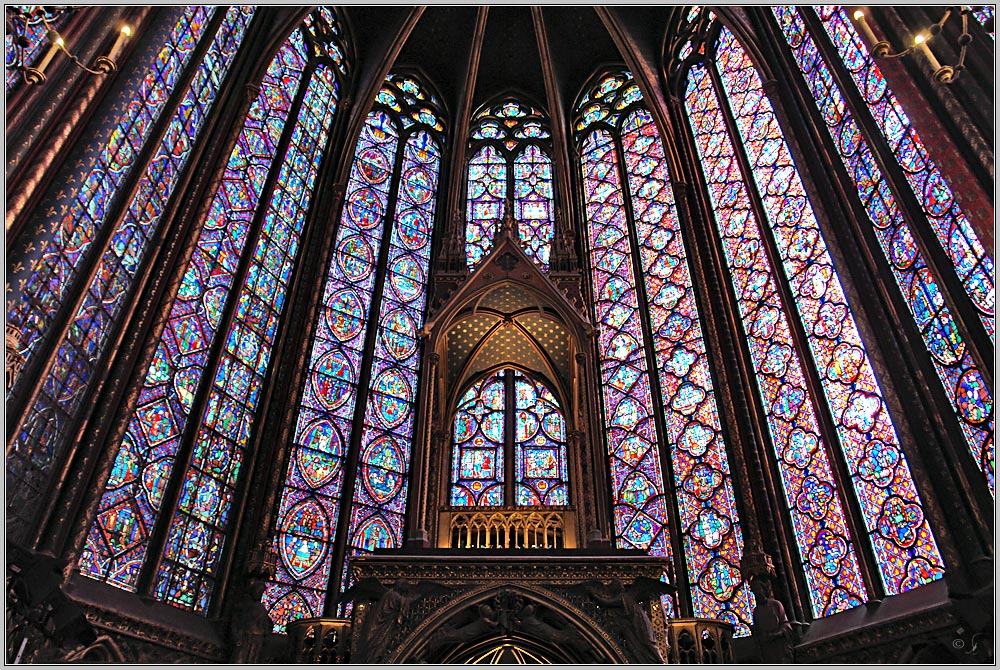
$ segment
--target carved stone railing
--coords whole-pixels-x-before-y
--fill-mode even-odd
[[[350,658],[351,619],[309,618],[295,620],[287,624],[287,630],[291,652],[291,663],[348,663]]]
[[[466,510],[452,509],[440,512],[438,548],[458,549],[571,549],[577,546],[575,529],[576,519],[575,512],[568,509],[544,509],[534,510],[521,508],[509,509],[498,508],[494,509]]]
[[[668,619],[667,631],[670,648],[670,662],[682,664],[714,664],[735,662],[732,642],[733,634],[733,626],[728,622],[720,620],[691,618],[692,619]]]

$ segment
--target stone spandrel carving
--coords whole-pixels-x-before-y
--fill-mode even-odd
[[[659,649],[647,607],[648,603],[662,595],[675,592],[673,587],[663,582],[648,578],[638,577],[629,586],[617,578],[602,581],[590,580],[570,588],[571,591],[584,592],[600,605],[606,608],[621,609],[621,616],[611,616],[611,622],[625,648],[633,651],[635,655],[635,662],[663,664],[665,660]]]
[[[360,580],[337,600],[342,603],[352,601],[357,605],[368,603],[365,621],[360,625],[352,655],[352,661],[359,663],[377,663],[384,659],[389,650],[388,643],[393,633],[406,625],[411,605],[422,598],[450,592],[452,588],[436,582],[425,580],[401,579],[388,581],[386,586],[376,578],[365,578]]]

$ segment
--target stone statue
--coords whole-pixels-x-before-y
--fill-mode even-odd
[[[573,590],[582,590],[599,604],[608,608],[621,608],[621,613],[612,613],[609,618],[621,640],[625,651],[633,655],[633,662],[648,664],[663,664],[665,661],[656,642],[655,634],[648,613],[646,604],[653,598],[675,591],[673,587],[661,581],[640,576],[628,587],[619,578],[603,581],[591,580],[580,584]]]
[[[251,579],[241,595],[234,612],[230,626],[233,648],[231,663],[257,663],[262,661],[261,655],[266,638],[270,635],[273,624],[262,601],[266,583],[260,579]]]
[[[750,580],[750,587],[756,599],[756,605],[753,611],[752,637],[756,642],[763,663],[792,663],[794,659],[794,651],[793,630],[782,603],[773,597],[772,588],[768,580],[755,577]]]
[[[425,580],[397,579],[385,586],[375,578],[367,578],[359,581],[349,589],[339,598],[338,602],[354,601],[356,607],[360,602],[368,601],[373,603],[367,613],[363,627],[358,639],[357,658],[352,658],[352,662],[363,663],[377,663],[386,657],[390,651],[388,644],[391,634],[406,623],[405,615],[411,604],[423,597],[442,594],[453,589],[438,583]]]

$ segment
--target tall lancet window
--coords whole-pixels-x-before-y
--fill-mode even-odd
[[[491,507],[507,505],[534,507],[569,505],[567,452],[564,414],[559,402],[545,382],[516,370],[506,368],[474,382],[460,398],[453,420],[453,442],[450,505],[462,507]]]
[[[308,374],[302,393],[279,509],[274,547],[279,559],[276,578],[269,582],[263,599],[278,632],[293,619],[333,613],[333,601],[345,587],[349,558],[379,548],[401,547],[421,350],[417,334],[423,325],[430,251],[442,150],[443,127],[440,104],[427,88],[409,75],[389,74],[358,137],[312,342]]]
[[[755,67],[731,31],[717,24],[708,34],[718,36],[704,50],[713,54],[714,66],[694,55],[685,83],[685,105],[714,212],[715,227],[746,335],[788,508],[815,616],[825,616],[860,604],[875,596],[872,590],[895,594],[942,577],[944,567],[880,388],[792,157]],[[871,557],[881,584],[865,584],[859,564],[860,553]],[[852,529],[845,518],[848,506],[855,507],[864,525]],[[846,482],[838,479],[834,458],[850,473]]]
[[[466,222],[466,243],[467,261],[470,268],[475,267],[492,249],[494,237],[511,202],[521,244],[525,251],[543,270],[547,270],[554,223],[553,175],[551,157],[551,134],[548,120],[541,111],[511,98],[483,109],[473,117],[470,130]]]
[[[31,399],[14,434],[8,453],[10,495],[8,499],[9,529],[15,537],[24,531],[54,464],[59,462],[78,423],[95,375],[101,375],[103,358],[133,294],[134,280],[143,267],[152,239],[161,231],[162,216],[182,175],[252,16],[252,7],[236,7],[226,10],[198,6],[169,10],[171,19],[148,34],[148,45],[125,64],[107,104],[110,121],[95,131],[98,140],[66,161],[67,166],[8,252],[7,325],[18,330],[25,364],[23,373],[15,380],[10,394]],[[194,53],[207,41],[202,61],[191,60]],[[192,75],[186,87],[177,89],[187,75]],[[151,156],[145,164],[137,161],[142,155]],[[110,111],[121,110],[115,119]]]
[[[638,548],[657,556],[673,557],[678,580],[686,580],[694,615],[731,620],[740,635],[748,634],[751,612],[749,589],[740,572],[743,540],[724,440],[698,310],[660,134],[630,73],[621,71],[600,79],[577,106],[576,135],[580,141],[595,317],[599,327],[599,348],[604,414],[610,461],[616,542],[621,548]],[[669,506],[676,507],[680,528],[668,528]]]
[[[241,483],[240,472],[251,438],[251,429],[297,259],[300,239],[346,72],[338,28],[330,11],[321,7],[289,36],[271,61],[215,193],[162,330],[135,409],[128,424],[80,560],[81,573],[131,591],[152,591],[154,597],[182,608],[206,612],[219,571],[233,499]]]
[[[992,493],[995,489],[993,392],[968,345],[969,332],[958,324],[941,288],[941,278],[935,276],[914,237],[915,225],[932,230],[937,242],[953,263],[955,275],[968,294],[951,298],[970,301],[992,339],[994,327],[994,263],[980,243],[951,190],[925,148],[842,8],[820,7],[816,16],[825,30],[814,35],[807,29],[806,18],[811,10],[780,7],[773,11],[825,122],[845,170],[854,183],[880,247],[914,319],[970,449]],[[905,184],[891,183],[876,157],[879,146],[885,142],[891,159],[900,166]],[[909,212],[895,194],[908,187],[921,208],[919,212]],[[879,129],[881,136],[865,133],[865,118]]]

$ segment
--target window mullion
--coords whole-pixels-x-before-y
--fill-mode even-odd
[[[791,337],[799,357],[807,388],[821,431],[821,441],[836,472],[839,494],[846,498],[845,515],[859,561],[861,576],[871,599],[880,599],[885,593],[877,567],[874,563],[866,527],[853,486],[844,484],[852,479],[840,449],[833,448],[840,443],[837,428],[823,393],[821,381],[795,301],[783,272],[783,264],[773,238],[757,184],[752,177],[753,170],[742,143],[741,136],[735,122],[730,104],[713,58],[708,60],[708,71],[719,102],[727,133],[731,139],[744,184],[747,190],[753,214],[758,223],[764,248],[775,280],[775,284],[786,314]]]
[[[517,437],[516,433],[517,423],[516,417],[517,411],[514,383],[514,371],[508,368],[504,372],[504,381],[505,403],[504,420],[505,442],[503,451],[504,455],[504,491],[505,497],[504,506],[512,507],[517,506],[515,474],[515,461],[517,449]]]

